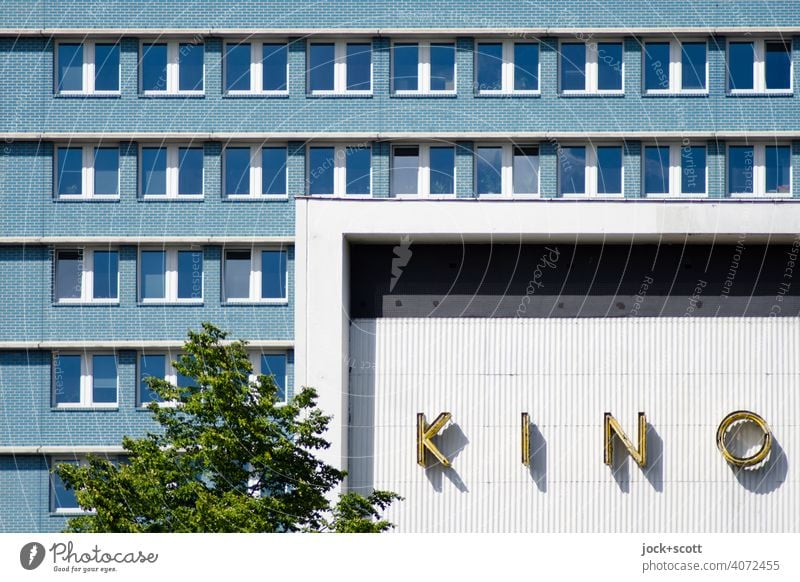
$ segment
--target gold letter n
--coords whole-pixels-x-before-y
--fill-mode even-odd
[[[421,466],[426,467],[426,450],[430,452],[443,466],[450,467],[450,462],[441,452],[431,440],[444,426],[451,419],[452,414],[448,412],[441,412],[430,426],[426,426],[425,413],[417,413],[417,463]]]
[[[641,467],[645,467],[647,463],[646,448],[646,417],[644,412],[638,412],[638,450],[633,444],[620,425],[610,412],[604,413],[604,463],[610,467],[613,462],[613,437],[615,433],[636,463]]]

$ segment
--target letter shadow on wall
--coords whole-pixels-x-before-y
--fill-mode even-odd
[[[651,423],[647,423],[647,466],[640,470],[656,492],[663,492],[664,486],[664,469],[663,464],[664,442]],[[635,464],[628,454],[622,443],[616,437],[612,439],[613,453],[613,460],[611,468],[612,474],[621,491],[625,493],[630,493],[630,466]]]
[[[760,468],[752,469],[747,469],[730,466],[731,470],[742,487],[755,494],[768,494],[776,490],[785,482],[788,472],[788,461],[785,453],[773,433],[772,447],[769,457]]]
[[[432,439],[440,451],[451,463],[450,467],[446,467],[428,453],[427,457],[428,463],[425,469],[425,474],[435,491],[439,492],[443,491],[443,476],[447,477],[454,486],[461,492],[469,492],[468,488],[452,465],[452,463],[469,443],[469,439],[457,423],[451,422],[440,434]]]

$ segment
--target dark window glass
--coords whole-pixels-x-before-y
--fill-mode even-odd
[[[228,91],[249,91],[251,88],[250,68],[251,64],[251,45],[247,43],[235,45],[227,45],[225,55],[225,89]]]
[[[617,146],[600,146],[596,148],[597,166],[597,182],[598,194],[617,194],[622,193],[622,148]]]
[[[116,299],[118,296],[118,251],[94,251],[94,259],[93,278],[94,282],[93,297],[96,299]]]
[[[141,404],[146,404],[152,401],[160,402],[161,400],[157,393],[151,390],[145,379],[152,377],[163,380],[165,377],[166,355],[162,354],[141,354],[139,362],[139,373],[140,377],[139,390],[139,400]]]
[[[418,146],[399,146],[394,148],[393,153],[392,180],[392,193],[395,195],[411,195],[418,194],[419,150]]]
[[[346,194],[350,194],[361,195],[370,193],[371,148],[364,144],[359,144],[358,146],[346,148]]]
[[[729,169],[728,174],[729,188],[729,192],[733,194],[754,193],[754,150],[753,146],[730,146],[728,150],[728,159]]]
[[[81,299],[82,293],[83,253],[79,250],[65,250],[63,251],[58,251],[57,256],[55,276],[55,290],[56,300],[69,299]]]
[[[752,90],[754,87],[754,46],[752,42],[733,42],[729,44],[728,54],[729,82],[729,88],[733,90]]]
[[[50,472],[51,498],[51,504],[54,511],[75,509],[77,511],[80,507],[74,489],[68,489],[62,479],[54,472]],[[78,461],[58,460],[55,464],[55,466],[63,464],[74,465],[78,465]]]
[[[513,151],[513,164],[512,168],[513,176],[513,192],[516,194],[529,194],[538,193],[539,165],[539,148],[536,146],[514,146]]]
[[[286,175],[287,151],[285,147],[264,147],[262,150],[262,193],[266,195],[286,195]]]
[[[56,404],[73,404],[80,403],[81,399],[81,356],[77,355],[65,355],[53,353],[53,368],[54,398]]]
[[[682,193],[687,194],[704,194],[706,190],[706,148],[702,146],[683,146],[681,149],[681,185]]]
[[[310,147],[309,152],[308,185],[308,193],[312,195],[334,194],[334,147]]]
[[[281,299],[286,298],[286,251],[262,251],[262,298],[269,299]]]
[[[371,45],[364,43],[347,43],[346,66],[347,90],[369,91],[371,87]]]
[[[203,192],[203,149],[194,147],[192,148],[179,148],[178,155],[179,159],[178,192],[179,195],[201,195]]]
[[[502,194],[502,147],[491,147],[478,147],[476,151],[476,189],[478,195],[495,194]]]
[[[331,43],[314,43],[310,45],[309,58],[309,73],[308,78],[310,91],[334,91],[335,44]]]
[[[177,295],[178,299],[202,299],[203,285],[203,255],[202,251],[178,251],[178,291]]]
[[[477,73],[478,91],[487,91],[502,90],[503,45],[500,43],[479,43],[477,51]]]
[[[58,45],[58,91],[83,91],[83,44],[62,43]]]
[[[203,78],[204,48],[203,44],[180,43],[178,48],[179,86],[179,91],[202,91],[204,86]]]
[[[141,299],[164,299],[166,295],[165,283],[166,269],[166,251],[141,251],[140,256],[141,263],[140,271]]]
[[[791,152],[789,146],[765,146],[766,194],[785,194],[791,191],[790,175],[791,161]]]
[[[250,297],[251,256],[250,251],[227,251],[225,257],[225,263],[224,294],[227,299],[246,299]]]
[[[570,146],[568,147],[560,147],[557,152],[559,163],[559,181],[561,194],[585,194],[585,180],[586,152],[584,146]]]
[[[670,193],[669,184],[670,154],[670,148],[667,146],[649,146],[645,148],[645,193],[650,194],[666,194]]]
[[[112,148],[94,148],[94,195],[117,195],[119,181],[118,177],[119,167],[119,148],[116,147]]]
[[[430,193],[435,195],[448,194],[454,193],[454,179],[455,153],[453,147],[430,147],[429,151],[430,163]]]
[[[561,43],[561,91],[581,91],[586,89],[586,45],[583,43]]]
[[[622,78],[623,62],[622,57],[623,51],[621,43],[598,43],[597,48],[598,53],[597,58],[598,90],[622,90]]]
[[[682,53],[682,89],[687,90],[701,90],[706,88],[706,74],[707,46],[705,42],[698,43],[682,43],[681,47]]]
[[[228,147],[225,151],[225,173],[226,195],[248,195],[250,192],[250,158],[251,152],[249,147]]]
[[[539,86],[538,72],[539,66],[539,45],[535,43],[516,43],[514,46],[514,90],[523,91],[533,91],[538,90]]]
[[[97,43],[95,46],[95,91],[119,91],[119,75],[120,53],[118,44],[111,44]]]
[[[141,75],[142,91],[167,91],[167,44],[144,44],[141,65],[142,71]]]
[[[142,195],[166,195],[167,148],[163,147],[146,147],[141,149],[142,153],[141,171],[142,175],[141,181]]]
[[[285,354],[262,354],[261,359],[261,374],[273,377],[275,383],[278,389],[277,396],[279,401],[286,401],[286,376],[287,358]]]
[[[765,46],[765,76],[766,88],[772,90],[789,90],[791,87],[791,44],[782,42],[767,42]]]
[[[287,90],[287,69],[288,49],[286,44],[265,43],[263,46],[263,90],[268,91],[283,91]]]
[[[645,89],[650,91],[655,90],[669,90],[670,86],[670,42],[656,42],[654,43],[646,43],[645,48]]]
[[[82,195],[82,180],[83,150],[79,147],[59,147],[57,153],[57,193],[62,196],[71,195]]]
[[[432,43],[430,46],[430,89],[433,91],[450,91],[455,89],[454,78],[455,80],[455,46],[451,43]]]
[[[112,355],[94,355],[92,367],[93,391],[93,403],[117,403],[117,369],[116,356]]]
[[[418,80],[418,72],[419,52],[417,44],[403,43],[398,43],[393,46],[392,64],[393,66],[393,76],[392,83],[394,91],[415,91],[419,89]]]

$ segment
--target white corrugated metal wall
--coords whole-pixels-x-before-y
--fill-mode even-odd
[[[584,532],[619,531],[665,532],[800,531],[800,321],[793,318],[684,318],[554,319],[381,319],[352,321],[350,344],[350,487],[390,489],[406,497],[387,513],[400,531]],[[726,413],[743,408],[758,413],[769,422],[777,443],[767,466],[758,471],[733,472],[716,449],[714,432]],[[602,418],[605,411],[612,412],[635,442],[637,411],[647,412],[649,467],[643,471],[617,446],[614,472],[603,464]],[[429,422],[441,411],[453,412],[453,420],[436,441],[452,461],[451,469],[419,467],[415,461],[415,414],[425,412]],[[520,464],[520,412],[531,414],[531,468]]]

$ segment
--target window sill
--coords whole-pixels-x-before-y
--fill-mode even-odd
[[[622,91],[599,91],[595,92],[579,91],[573,91],[565,92],[561,91],[558,95],[563,98],[624,98],[626,94]]]
[[[107,301],[98,301],[56,301],[52,302],[52,307],[119,307],[120,303],[119,300]]]
[[[143,301],[137,301],[137,306],[142,307],[162,307],[166,306],[173,307],[203,307],[205,302],[201,300],[197,301],[183,300],[185,301],[155,301],[157,300]]]
[[[725,97],[738,98],[736,97],[755,98],[767,98],[771,97],[784,98],[790,98],[794,96],[793,90],[775,90],[771,91],[728,91]]]
[[[708,98],[710,95],[708,91],[690,91],[670,92],[666,91],[664,92],[645,92],[640,95],[644,98]]]
[[[306,94],[306,97],[310,99],[369,99],[373,98],[373,92],[368,92],[310,92]]]
[[[452,92],[433,92],[429,93],[415,92],[405,92],[399,93],[395,92],[390,94],[390,98],[405,99],[455,99],[459,95],[453,90]]]
[[[63,203],[117,203],[121,201],[120,196],[56,196],[52,202]]]
[[[90,515],[94,515],[96,512],[85,511],[80,509],[69,509],[67,510],[51,511],[49,514],[50,517],[57,517],[61,518],[66,517],[74,517]]]
[[[149,195],[147,196],[138,196],[137,201],[146,203],[151,202],[204,202],[204,195],[181,195],[173,196]]]
[[[792,193],[786,193],[754,194],[750,193],[744,194],[727,193],[727,198],[732,200],[743,201],[772,201],[791,200],[800,201],[794,197]]]
[[[197,91],[188,91],[186,92],[178,92],[174,93],[162,92],[139,92],[138,97],[146,99],[159,99],[163,98],[170,99],[205,99],[205,93]]]
[[[480,92],[474,94],[474,98],[483,99],[514,99],[541,98],[541,91],[524,92],[518,91],[520,92]]]
[[[113,405],[105,406],[89,406],[85,405],[67,406],[54,406],[50,408],[51,412],[71,412],[75,411],[80,412],[119,412],[119,407],[118,403]]]
[[[62,92],[53,94],[54,98],[59,99],[118,99],[122,97],[122,93],[118,91],[116,92],[97,92],[93,93],[83,92],[70,92],[66,93]]]
[[[253,300],[231,301],[222,301],[222,307],[256,306],[285,306],[289,304],[288,299],[278,299],[274,300]]]
[[[232,195],[223,197],[223,202],[271,202],[284,202],[289,200],[288,195]]]
[[[222,96],[223,99],[288,99],[290,95],[288,91],[262,92],[254,92],[250,91],[246,92],[225,92]]]

